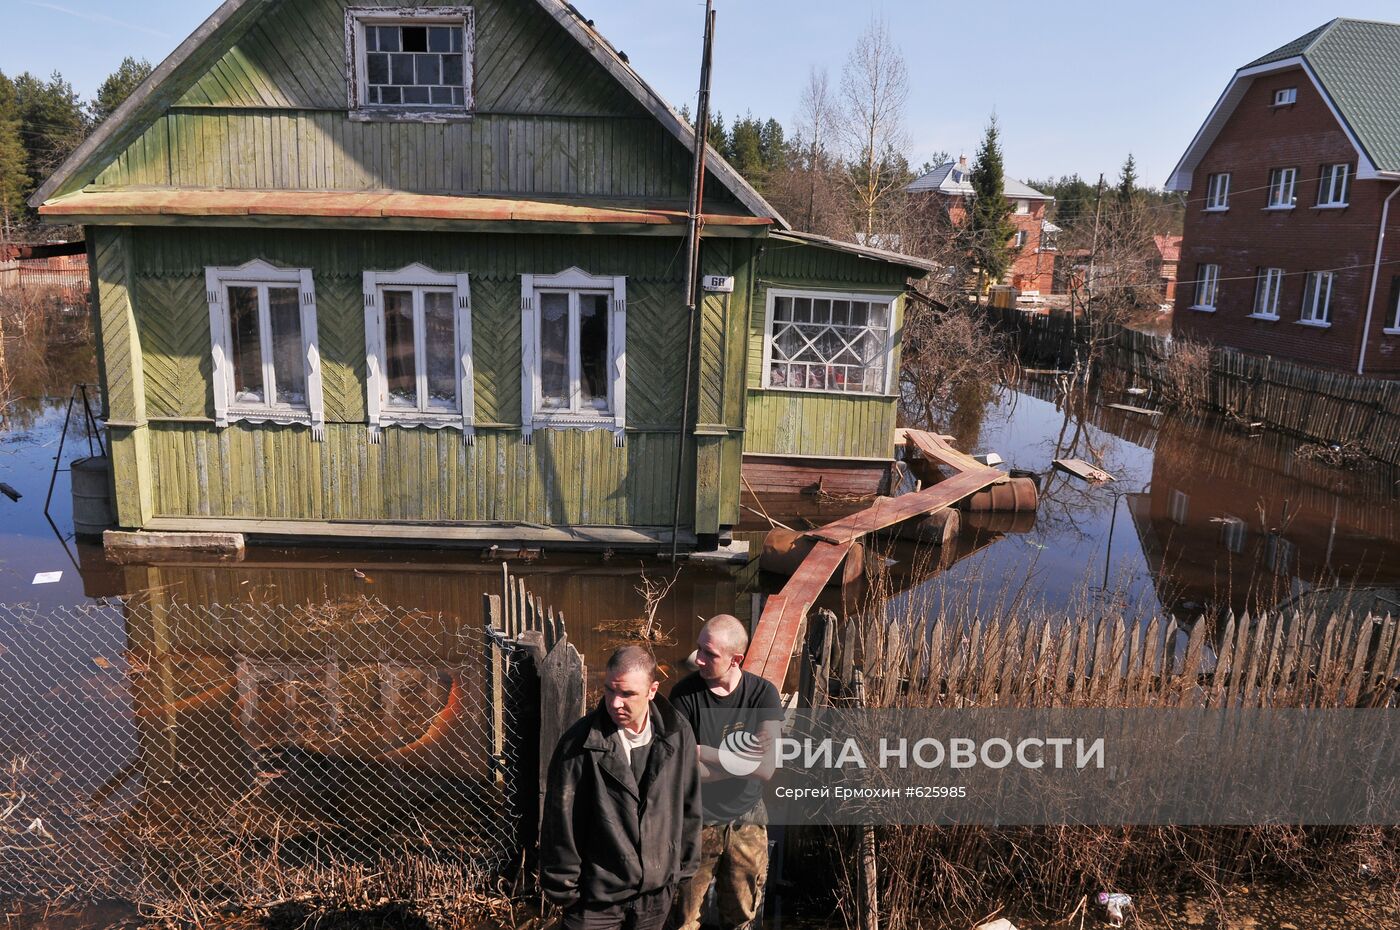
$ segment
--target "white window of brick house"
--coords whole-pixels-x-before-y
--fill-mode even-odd
[[[1205,207],[1206,211],[1220,211],[1227,210],[1229,205],[1230,173],[1209,174]]]
[[[206,294],[210,317],[215,421],[221,428],[234,421],[309,425],[317,441],[323,437],[324,411],[317,329],[315,291],[311,269],[281,269],[263,261],[253,261],[238,267],[211,267],[206,269]]]
[[[467,443],[474,438],[474,406],[470,285],[467,273],[440,273],[419,263],[391,272],[365,272],[362,277],[365,318],[367,378],[367,413],[373,439],[384,425],[462,428]]]
[[[1220,266],[1216,264],[1204,264],[1198,266],[1195,299],[1192,309],[1208,311],[1215,311],[1217,302]]]
[[[888,394],[892,367],[894,298],[885,296],[769,288],[767,302],[764,368],[764,388],[842,393]]]
[[[1391,277],[1391,282],[1389,302],[1390,314],[1390,326],[1385,329],[1386,333],[1394,335],[1400,334],[1400,275]]]
[[[1297,95],[1297,87],[1289,87],[1276,90],[1273,97],[1273,107],[1290,105],[1296,103]]]
[[[1014,237],[1014,246],[1017,248],[1024,248],[1028,241],[1028,234],[1026,230],[1017,230]]]
[[[426,115],[466,114],[473,106],[474,11],[471,7],[379,8],[355,8],[346,10],[345,35],[349,103],[352,115],[410,118]]]
[[[1296,190],[1297,168],[1276,168],[1271,171],[1268,192],[1268,209],[1292,209],[1296,203]]]
[[[1331,272],[1311,272],[1306,275],[1300,323],[1317,326],[1330,326],[1330,305],[1335,275]]]
[[[522,275],[522,426],[527,441],[534,430],[548,428],[611,429],[618,445],[622,445],[625,427],[626,385],[626,277],[593,275],[575,267],[555,275]]]
[[[1268,320],[1277,320],[1279,299],[1285,272],[1278,268],[1263,268],[1259,272],[1256,282],[1256,292],[1252,317]]]
[[[1320,168],[1320,177],[1317,204],[1320,208],[1335,208],[1348,206],[1351,183],[1353,172],[1350,163],[1326,165]]]
[[[1027,215],[1030,211],[1030,204],[1028,200],[1022,199],[1015,200],[1015,213],[1019,215]]]

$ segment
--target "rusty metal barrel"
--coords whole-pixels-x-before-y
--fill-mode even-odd
[[[947,508],[928,515],[912,518],[895,527],[897,538],[941,546],[947,545],[954,541],[960,531],[962,520],[958,510]]]
[[[973,512],[1034,512],[1038,505],[1038,489],[1034,480],[1026,477],[1014,477],[973,494],[960,503],[961,507]]]
[[[775,528],[766,535],[758,564],[762,570],[791,577],[818,541],[797,531]],[[832,580],[844,585],[857,580],[863,572],[864,548],[861,543],[855,543],[840,568],[834,575]]]
[[[1005,512],[980,511],[963,514],[963,525],[971,529],[982,532],[1010,534],[1020,534],[1030,532],[1036,525],[1037,512]]]

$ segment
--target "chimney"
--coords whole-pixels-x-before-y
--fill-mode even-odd
[[[968,166],[968,160],[966,154],[961,154],[958,160],[958,164],[959,168],[966,169]]]

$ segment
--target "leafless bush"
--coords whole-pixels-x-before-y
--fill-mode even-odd
[[[7,417],[31,412],[25,401],[32,402],[50,392],[55,382],[66,383],[63,392],[66,397],[66,386],[94,380],[95,356],[92,352],[92,335],[89,314],[81,309],[72,309],[61,288],[12,288],[0,293],[0,413]]]
[[[1306,443],[1298,446],[1294,453],[1297,458],[1335,468],[1353,471],[1364,471],[1375,467],[1377,463],[1365,452],[1361,442],[1355,438],[1343,441],[1322,443]]]
[[[1211,354],[1209,345],[1186,339],[1178,339],[1171,343],[1170,352],[1157,364],[1156,379],[1163,401],[1183,411],[1196,411],[1205,407],[1209,399],[1209,388],[1211,373]]]
[[[961,306],[945,309],[927,301],[911,300],[905,321],[904,354],[901,375],[904,398],[913,412],[928,421],[946,418],[961,390],[971,385],[994,382],[1007,375],[1006,366],[1015,364],[1003,337],[993,331],[983,319]]]

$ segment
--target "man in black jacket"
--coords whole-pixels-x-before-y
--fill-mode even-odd
[[[541,832],[541,885],[546,897],[565,908],[564,930],[659,930],[665,921],[678,884],[695,874],[699,859],[701,804],[695,739],[688,724],[657,691],[656,662],[648,651],[635,646],[618,649],[607,662],[601,704],[564,733],[550,762]]]

